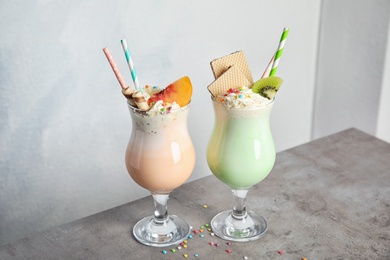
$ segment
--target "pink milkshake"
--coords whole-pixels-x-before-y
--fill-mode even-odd
[[[128,105],[132,121],[132,130],[126,152],[125,160],[128,173],[135,182],[151,192],[154,200],[155,209],[153,215],[144,218],[137,222],[133,229],[133,235],[140,242],[146,245],[161,247],[181,243],[190,233],[190,225],[182,219],[174,215],[168,215],[167,204],[170,192],[182,185],[190,177],[195,165],[195,151],[187,127],[187,121],[192,91],[192,85],[190,79],[186,76],[174,82],[162,90],[155,86],[147,86],[131,94],[131,100],[127,95],[126,89],[124,94],[128,99]]]
[[[148,190],[153,194],[169,194],[171,191],[180,186],[189,178],[193,170],[195,163],[195,151],[187,129],[187,118],[189,110],[189,105],[181,108],[175,109],[166,114],[162,114],[158,112],[151,112],[145,113],[129,105],[129,110],[133,121],[132,133],[128,145],[126,153],[126,166],[129,173],[133,180],[138,184]]]
[[[184,183],[192,173],[195,163],[195,151],[187,127],[187,119],[192,93],[192,83],[187,75],[170,84],[163,90],[156,86],[145,85],[144,89],[140,87],[127,47],[126,40],[121,40],[122,45],[136,89],[129,88],[125,83],[108,49],[102,48],[122,89],[122,93],[127,99],[128,105],[132,120],[132,130],[126,152],[125,160],[128,173],[135,182],[151,192],[154,200],[154,214],[138,221],[133,228],[133,235],[141,244],[158,247],[162,247],[177,244],[186,239],[190,232],[190,227],[188,223],[175,215],[168,215],[167,204],[170,192]]]

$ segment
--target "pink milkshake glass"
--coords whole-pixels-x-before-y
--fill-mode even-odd
[[[195,151],[187,127],[187,120],[189,109],[189,105],[183,107],[179,109],[172,110],[167,113],[155,112],[145,112],[128,105],[130,114],[132,119],[132,129],[131,136],[128,143],[125,160],[127,169],[130,176],[137,184],[150,191],[154,200],[154,214],[140,220],[133,228],[133,235],[140,243],[151,246],[159,247],[163,247],[177,244],[186,239],[190,232],[190,227],[186,221],[174,215],[168,215],[167,204],[170,192],[182,185],[190,176],[194,168],[195,162]]]

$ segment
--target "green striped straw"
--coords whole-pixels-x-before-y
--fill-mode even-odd
[[[283,52],[285,42],[288,35],[289,30],[288,28],[284,28],[279,44],[278,48],[275,54],[275,57],[273,65],[269,76],[274,76],[276,73],[277,67],[278,69],[278,64],[280,60],[280,58]]]
[[[121,42],[123,50],[124,51],[127,63],[130,70],[131,76],[133,80],[136,89],[138,89],[141,93],[142,91],[142,89],[140,88],[138,79],[136,71],[134,67],[133,62],[128,49],[126,39],[122,39]]]

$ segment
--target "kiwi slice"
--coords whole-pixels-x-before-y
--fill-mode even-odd
[[[268,76],[270,77],[259,79],[261,80],[256,81],[252,87],[252,92],[260,94],[262,96],[271,100],[273,99],[280,87],[284,80],[276,76]]]

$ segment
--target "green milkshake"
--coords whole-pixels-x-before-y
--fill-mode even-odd
[[[269,124],[269,120],[273,104],[273,102],[266,99],[260,106],[252,107],[241,107],[243,108],[227,107],[217,99],[212,101],[215,114],[215,125],[208,145],[207,154],[207,161],[210,169],[217,178],[228,185],[233,189],[247,189],[260,182],[269,174],[275,162],[275,148]]]
[[[241,50],[222,57],[215,59],[210,63],[215,79],[207,88],[211,94],[212,103],[215,115],[214,128],[208,144],[206,155],[209,168],[216,177],[231,188],[233,196],[233,205],[232,210],[226,210],[215,215],[211,221],[211,227],[216,236],[231,241],[243,242],[256,240],[264,235],[268,227],[266,219],[255,212],[247,209],[246,202],[246,196],[251,187],[259,183],[268,176],[274,166],[276,155],[274,143],[270,128],[270,116],[276,94],[284,80],[274,75],[276,70],[272,64],[277,64],[280,54],[274,56],[271,60],[269,67],[272,74],[265,72],[260,79],[254,82],[244,54]]]

